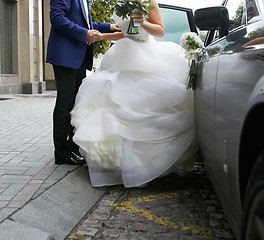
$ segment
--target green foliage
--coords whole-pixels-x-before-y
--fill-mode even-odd
[[[114,8],[113,7],[116,0],[91,0],[89,1],[88,1],[90,8],[91,17],[93,22],[102,22],[113,23],[112,17]],[[93,44],[94,48],[94,57],[97,58],[100,53],[104,54],[107,50],[110,44],[110,41],[104,40],[96,42]]]
[[[150,0],[146,0],[141,3],[141,1],[135,0],[120,0],[115,3],[115,9],[117,16],[124,18],[127,18],[130,13],[135,9],[137,9],[143,12],[144,16],[147,16],[149,11],[150,11],[154,9],[154,7],[150,2]]]
[[[242,21],[243,13],[243,4],[241,3],[237,9],[235,13],[235,16],[233,18],[234,21],[241,22]]]
[[[263,27],[256,29],[256,30],[249,33],[249,39],[252,40],[256,38],[263,37],[264,35],[264,27]]]
[[[183,34],[184,37],[182,38],[181,45],[186,51],[190,51],[195,50],[199,48],[202,48],[203,46],[203,44],[201,40],[196,34],[197,33],[189,33],[189,35],[185,34]]]

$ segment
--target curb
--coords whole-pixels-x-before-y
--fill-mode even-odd
[[[5,220],[0,226],[0,240],[17,240],[19,235],[19,240],[63,240],[102,196],[108,188],[94,188],[91,186],[86,165],[85,165],[76,169],[56,184],[33,200],[31,201],[21,209],[12,215],[10,219]]]

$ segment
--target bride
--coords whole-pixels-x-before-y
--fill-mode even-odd
[[[74,142],[79,145],[81,154],[86,158],[92,186],[101,186],[122,184],[126,187],[140,186],[181,167],[193,164],[191,156],[195,153],[196,148],[193,118],[193,93],[185,88],[189,67],[183,51],[179,45],[171,42],[156,42],[153,37],[161,37],[165,34],[158,5],[155,0],[150,0],[155,9],[150,11],[147,20],[142,14],[134,21],[140,21],[139,33],[134,35],[126,34],[130,19],[123,19],[115,15],[114,19],[123,32],[99,34],[99,39],[112,40],[118,40],[106,53],[98,70],[90,76],[84,79],[76,98],[76,102],[72,113],[72,124],[75,128]]]

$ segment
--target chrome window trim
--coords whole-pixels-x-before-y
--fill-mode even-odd
[[[260,0],[255,2],[258,4],[256,4],[260,13],[263,14],[264,14],[264,0]]]

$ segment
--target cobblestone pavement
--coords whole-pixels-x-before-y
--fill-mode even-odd
[[[97,203],[80,222],[76,228],[69,235],[66,240],[103,239],[169,239],[190,240],[209,239],[220,240],[224,239],[228,240],[235,239],[205,171],[202,163],[197,163],[195,172],[180,175],[173,174],[153,181],[145,188],[136,188],[126,189],[121,186],[109,187]],[[0,179],[0,223],[22,208],[30,201],[34,199],[61,180],[70,172],[75,170],[76,166],[54,165],[52,138],[52,115],[55,99],[54,94],[47,93],[40,96],[28,95],[5,96],[0,97]]]
[[[37,196],[51,187],[76,168],[76,166],[62,165],[55,165],[53,155],[52,126],[52,113],[55,101],[55,92],[50,92],[46,95],[44,94],[36,96],[32,95],[1,95],[0,98],[0,190],[0,223]]]
[[[107,193],[101,198],[97,204],[84,218],[80,223],[66,239],[69,240],[109,239],[162,240],[168,239],[187,240],[212,239],[217,240],[228,240],[235,239],[209,179],[202,163],[198,161],[195,166],[195,170],[191,173],[184,173],[180,176],[176,174],[172,174],[162,178],[157,179],[152,182],[145,188],[136,188],[126,189],[120,186],[111,187]]]

